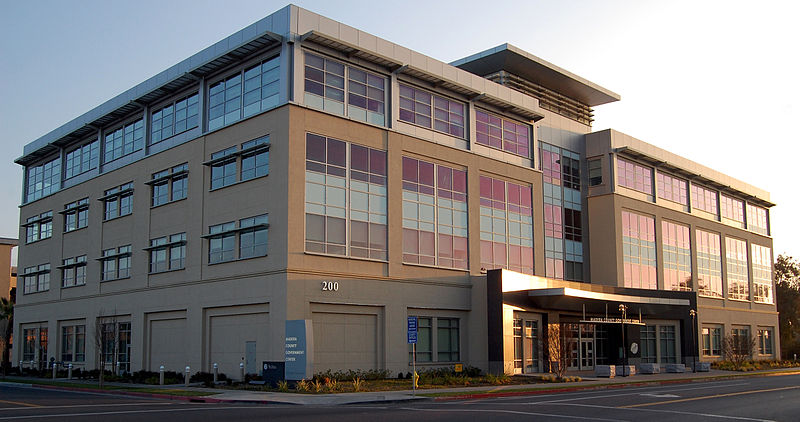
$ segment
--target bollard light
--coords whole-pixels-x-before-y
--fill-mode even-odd
[[[240,370],[240,375],[242,382],[245,382],[244,364],[244,362],[240,362],[239,366]]]
[[[159,368],[159,385],[164,385],[165,379],[165,375],[164,373],[165,369],[164,365],[161,365]]]
[[[69,364],[68,365],[68,379],[71,380],[72,378],[73,364],[71,363]]]
[[[213,363],[213,381],[215,385],[217,384],[218,380],[218,365],[217,363]]]
[[[190,366],[186,366],[185,369],[185,381],[184,379],[185,386],[188,386],[190,378],[190,370],[191,372]]]

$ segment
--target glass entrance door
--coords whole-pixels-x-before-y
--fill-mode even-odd
[[[592,370],[594,366],[594,340],[591,338],[581,338],[581,366],[580,370]]]

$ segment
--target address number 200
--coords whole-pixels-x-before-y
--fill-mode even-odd
[[[321,290],[324,291],[333,291],[335,292],[339,290],[339,283],[335,281],[331,282],[332,281],[322,281],[321,284]]]

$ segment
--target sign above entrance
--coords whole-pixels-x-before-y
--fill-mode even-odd
[[[639,319],[632,319],[612,318],[592,317],[588,319],[579,321],[582,323],[618,324],[639,325],[646,325]]]

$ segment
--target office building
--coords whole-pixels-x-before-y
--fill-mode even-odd
[[[423,368],[461,363],[505,373],[546,371],[550,360],[546,333],[560,326],[572,341],[570,368],[581,369],[619,361],[621,344],[637,342],[629,362],[669,363],[719,359],[725,335],[758,337],[754,358],[777,358],[777,315],[774,303],[768,193],[640,140],[612,130],[592,131],[592,108],[621,99],[615,93],[508,44],[447,64],[290,4],[26,145],[18,162],[25,170],[20,227],[19,282],[14,359],[39,365],[50,358],[93,369],[100,358],[124,371],[191,368],[210,372],[213,363],[234,377],[241,362],[248,373],[258,372],[262,361],[284,361],[287,356],[287,321],[307,321],[307,358],[312,372],[352,369],[410,370],[407,317],[418,317],[416,360]],[[109,346],[97,357],[94,332]],[[630,331],[627,343],[617,338]]]

